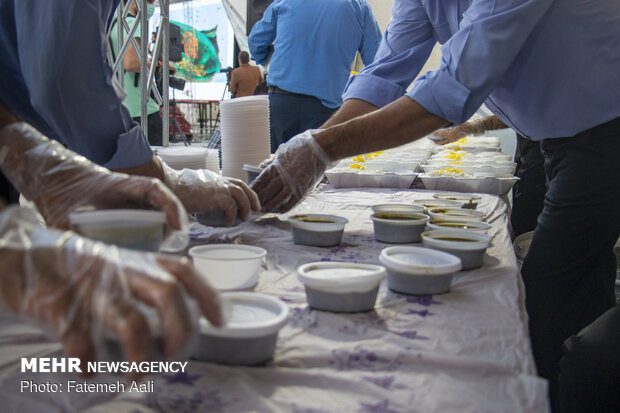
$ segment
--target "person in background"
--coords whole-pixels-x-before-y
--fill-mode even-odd
[[[558,411],[558,377],[563,341],[577,333],[615,305],[616,260],[613,249],[620,232],[620,167],[620,96],[618,90],[620,67],[620,10],[616,0],[600,0],[592,3],[508,0],[415,1],[395,0],[392,10],[392,18],[373,63],[351,78],[344,94],[345,104],[317,131],[305,131],[280,147],[274,159],[252,183],[262,202],[263,210],[287,211],[299,202],[319,181],[328,167],[341,158],[397,146],[418,139],[447,125],[464,123],[484,103],[502,122],[526,138],[540,142],[547,183],[546,200],[521,270],[533,353],[539,375],[548,380],[552,410]],[[440,67],[423,75],[408,89],[438,41],[443,46]]]
[[[6,207],[0,198],[0,307],[23,319],[35,322],[55,335],[61,342],[67,357],[79,357],[83,363],[107,356],[105,341],[113,337],[117,339],[127,360],[137,362],[153,359],[155,342],[146,312],[153,312],[162,329],[163,353],[169,359],[180,354],[197,330],[196,313],[192,309],[190,297],[197,301],[201,313],[217,326],[223,324],[217,293],[197,274],[187,260],[119,248],[90,240],[67,230],[69,213],[81,207],[108,208],[129,207],[160,210],[166,213],[169,228],[178,230],[187,229],[186,214],[178,199],[159,181],[153,178],[131,176],[111,172],[62,147],[59,143],[47,139],[30,126],[20,121],[0,102],[0,175],[5,176],[20,192],[33,201],[51,227],[42,226],[35,209],[14,205]]]
[[[351,66],[358,50],[365,65],[373,61],[381,37],[381,33],[371,9],[366,0],[275,0],[265,11],[261,20],[255,24],[248,38],[251,55],[257,63],[265,66],[271,56],[267,78],[269,91],[271,150],[273,154],[280,145],[302,131],[319,127],[342,105],[342,92],[350,74]],[[273,46],[273,56],[269,55]]]
[[[124,77],[123,86],[126,96],[123,102],[128,109],[133,119],[140,124],[141,120],[141,83],[140,79],[141,63],[133,44],[130,42],[123,57],[124,72]],[[147,96],[147,106],[148,140],[151,146],[161,146],[163,138],[163,128],[159,105],[152,96]],[[114,59],[118,56],[119,42],[116,15],[112,22],[109,35],[112,52]],[[131,28],[136,21],[136,17],[138,10],[138,6],[135,0],[131,4],[126,20],[127,24]],[[154,0],[147,0],[147,17],[149,20],[155,11]],[[139,22],[134,34],[134,38],[138,47],[140,47],[141,35],[141,30]],[[176,72],[176,67],[171,63],[168,64],[171,75]],[[123,41],[127,40],[128,32],[124,28]],[[151,63],[151,56],[148,56],[148,66],[150,69]]]
[[[251,210],[258,210],[260,206],[257,195],[240,180],[220,176],[205,170],[175,171],[155,157],[142,131],[123,104],[113,85],[111,68],[106,61],[109,45],[106,30],[110,25],[118,4],[118,0],[101,0],[93,3],[76,0],[49,0],[41,3],[30,0],[1,0],[0,5],[0,98],[26,122],[36,128],[44,135],[59,141],[67,147],[94,162],[109,169],[130,174],[155,177],[164,182],[181,201],[189,213],[219,209],[226,212],[225,223],[231,226],[239,212],[241,219],[246,220]]]
[[[515,155],[516,168],[515,175],[520,178],[512,188],[512,201],[511,224],[513,238],[536,229],[538,215],[542,212],[544,204],[546,188],[546,181],[544,167],[544,158],[540,150],[540,142],[528,139],[517,133],[516,137],[517,141]],[[497,116],[493,115],[476,121],[469,121],[451,128],[434,131],[435,136],[444,137],[447,141],[437,141],[438,145],[455,141],[466,136],[474,136],[483,134],[488,131],[509,128]]]
[[[263,80],[263,77],[260,68],[249,64],[249,53],[246,51],[241,51],[238,56],[239,67],[235,68],[231,73],[230,86],[230,91],[235,98],[253,95],[256,88]]]

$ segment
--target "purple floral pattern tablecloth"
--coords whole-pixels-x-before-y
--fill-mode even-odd
[[[520,277],[508,230],[507,205],[497,197],[483,194],[478,209],[486,213],[486,221],[492,224],[492,245],[487,251],[482,268],[456,274],[451,292],[443,295],[420,297],[402,295],[390,291],[383,281],[374,311],[360,314],[337,314],[308,309],[303,287],[296,277],[296,267],[307,262],[327,260],[377,263],[380,250],[388,246],[374,240],[370,206],[377,203],[410,202],[417,198],[428,198],[434,192],[384,189],[335,189],[325,185],[289,214],[304,212],[322,212],[344,216],[349,219],[341,246],[334,248],[319,248],[294,245],[285,215],[257,215],[250,221],[233,228],[208,228],[196,223],[190,227],[193,243],[233,242],[260,246],[269,251],[255,291],[279,297],[289,305],[291,314],[288,324],[281,330],[274,359],[264,367],[231,367],[191,361],[187,373],[151,377],[157,391],[145,395],[127,394],[90,406],[89,411],[165,412],[382,412],[547,412],[546,382],[536,376],[528,338]],[[0,362],[4,353],[4,344],[0,343]],[[5,378],[7,369],[0,369]]]

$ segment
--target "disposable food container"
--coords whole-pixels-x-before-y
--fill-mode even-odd
[[[345,225],[348,221],[346,218],[334,215],[318,214],[299,214],[288,217],[288,220],[290,224],[294,242],[296,244],[324,247],[336,246],[340,244],[344,230]]]
[[[189,251],[189,255],[193,258],[194,266],[203,277],[215,288],[221,290],[239,290],[248,289],[252,287],[258,282],[261,265],[266,254],[266,250],[255,246],[231,244],[211,244],[193,247]]]
[[[111,209],[109,210],[100,210],[77,212],[69,215],[70,226],[72,230],[86,237],[124,248],[155,252],[159,251],[163,236],[166,223],[166,215],[160,211],[129,209]]]
[[[485,215],[485,213],[481,211],[469,209],[459,208],[448,208],[434,207],[436,208],[431,208],[427,211],[431,218],[435,220],[465,221],[470,221],[475,220],[479,221],[483,219]]]
[[[438,207],[442,207],[457,208],[462,206],[463,202],[456,201],[452,200],[432,199],[418,199],[413,201],[414,204],[422,206],[427,209],[432,208]]]
[[[375,237],[377,241],[388,243],[414,243],[420,241],[420,235],[424,230],[429,218],[426,214],[411,212],[376,212],[371,217],[373,222]]]
[[[425,207],[421,205],[411,204],[390,203],[388,204],[378,204],[371,207],[374,213],[391,212],[412,212],[410,213],[423,212],[425,209]]]
[[[221,298],[229,312],[228,320],[225,326],[218,328],[213,326],[204,318],[200,318],[200,333],[198,343],[193,353],[193,358],[203,361],[231,365],[261,365],[273,358],[279,331],[287,322],[289,311],[285,303],[277,298],[265,294],[242,292],[221,293]]]
[[[298,269],[298,277],[305,286],[307,300],[310,307],[324,311],[349,313],[369,311],[373,309],[381,281],[386,277],[385,269],[381,266],[365,264],[338,262],[315,262],[302,265]]]
[[[379,258],[387,271],[388,288],[396,292],[411,295],[432,295],[445,293],[450,290],[453,278],[453,274],[461,269],[461,262],[459,258],[450,254],[426,248],[410,246],[396,246],[383,249]]]
[[[438,199],[453,201],[462,202],[462,207],[469,209],[476,209],[479,202],[481,198],[481,196],[473,194],[461,193],[437,193],[433,194],[433,198]]]
[[[196,219],[200,224],[208,226],[221,227],[225,226],[225,211],[222,209],[215,209],[201,212],[195,214]],[[239,214],[240,211],[237,211],[237,214],[232,226],[236,226],[240,224],[241,220]]]
[[[481,233],[450,230],[433,230],[422,233],[421,237],[425,246],[454,255],[460,258],[462,263],[462,269],[467,270],[477,268],[482,265],[485,252],[491,241],[491,237]]]
[[[244,164],[242,168],[246,173],[246,184],[250,184],[259,176],[263,169],[253,165]]]
[[[485,222],[472,220],[473,221],[456,221],[437,219],[432,219],[427,224],[427,229],[432,230],[448,229],[458,231],[472,231],[476,232],[485,233],[491,228],[491,225]]]

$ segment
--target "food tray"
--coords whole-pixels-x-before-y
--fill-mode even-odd
[[[448,176],[432,176],[426,172],[419,175],[426,189],[433,190],[439,190],[461,192],[469,192],[484,193],[501,196],[505,195],[510,191],[513,186],[519,179],[518,177],[506,178],[489,177],[477,178],[452,177]]]
[[[351,172],[327,171],[326,175],[329,182],[334,188],[357,188],[361,187],[374,188],[400,188],[402,189],[409,188],[415,179],[419,174],[414,172],[392,173],[371,173],[367,172],[363,173]]]

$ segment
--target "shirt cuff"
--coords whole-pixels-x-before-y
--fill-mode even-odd
[[[360,73],[356,75],[351,76],[343,94],[343,100],[354,98],[366,101],[380,108],[403,96],[405,92],[404,88],[397,84],[376,76],[369,74]]]
[[[153,153],[139,125],[136,124],[132,129],[118,136],[117,143],[117,149],[109,161],[102,165],[109,169],[129,168],[142,165],[152,160]]]
[[[466,110],[466,104],[471,92],[448,74],[446,68],[441,68],[435,71],[428,72],[423,76],[416,80],[412,89],[406,94],[411,98],[417,102],[430,112],[457,125],[463,123],[473,114]]]

